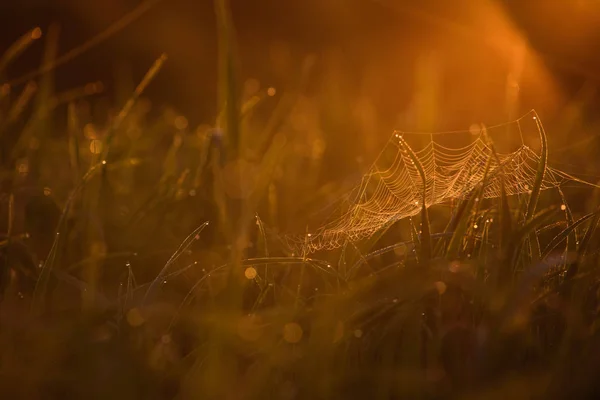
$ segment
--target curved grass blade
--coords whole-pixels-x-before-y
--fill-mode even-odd
[[[399,146],[406,151],[411,160],[414,164],[421,178],[423,189],[422,195],[421,220],[420,247],[419,258],[421,263],[426,263],[431,259],[432,251],[432,245],[428,212],[426,200],[427,200],[427,183],[424,169],[419,159],[412,149],[404,139],[401,136]]]
[[[102,160],[106,160],[109,153],[111,141],[116,131],[118,130],[125,119],[129,114],[137,101],[146,88],[159,72],[167,59],[167,55],[163,53],[154,63],[152,66],[147,72],[117,116],[106,135],[103,146]]]
[[[578,254],[580,259],[585,257],[587,253],[589,244],[594,233],[600,220],[600,209],[593,213],[594,215],[593,219],[592,219],[588,228],[578,248]]]
[[[589,214],[579,219],[575,222],[569,225],[562,231],[552,239],[550,243],[547,245],[542,254],[541,258],[544,259],[562,242],[570,237],[580,225],[592,217],[595,217],[600,214],[598,212]]]
[[[548,149],[547,148],[547,139],[545,131],[537,113],[533,110],[534,118],[540,137],[541,146],[539,163],[534,183],[525,216],[525,223],[531,219],[535,212],[540,195],[542,184],[545,177],[547,166]]]
[[[0,59],[0,73],[1,75],[8,65],[31,46],[31,44],[42,36],[42,32],[40,28],[36,27],[28,32],[11,45],[4,53]]]
[[[240,122],[241,108],[239,92],[238,71],[238,64],[236,48],[235,31],[232,20],[230,8],[227,0],[215,0],[214,4],[217,19],[219,48],[219,103],[224,109],[224,126],[219,126],[219,128],[223,128],[226,133],[225,137],[227,154],[226,159],[231,161],[236,159],[240,151]]]
[[[458,259],[462,244],[467,233],[473,210],[475,206],[477,196],[475,192],[471,192],[471,194],[461,207],[460,214],[457,214],[456,218],[456,225],[446,251],[446,257],[449,259]]]

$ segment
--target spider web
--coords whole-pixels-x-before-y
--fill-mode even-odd
[[[356,242],[370,237],[389,224],[421,213],[423,200],[428,207],[463,198],[485,179],[486,183],[483,192],[483,197],[488,199],[500,197],[502,179],[508,196],[531,192],[541,158],[523,139],[532,137],[539,146],[541,135],[541,122],[534,110],[515,121],[487,128],[481,125],[466,131],[443,132],[426,134],[395,131],[375,161],[363,177],[359,185],[340,201],[337,211],[331,215],[321,227],[302,236],[288,236],[285,241],[292,250],[300,254],[307,254],[322,250],[333,250],[351,242]],[[569,181],[588,183],[547,165],[541,188],[543,190],[556,188]],[[518,136],[520,145],[512,151],[493,154],[490,138],[497,135],[506,142],[510,132]],[[426,139],[426,144],[417,149],[410,146],[407,140],[411,138]],[[417,165],[421,166],[424,173],[424,180]],[[525,130],[527,120],[531,126]],[[461,141],[467,144],[455,146]],[[449,146],[444,142],[451,142],[454,146]]]

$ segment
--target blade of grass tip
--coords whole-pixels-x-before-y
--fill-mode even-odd
[[[22,114],[25,109],[30,103],[34,96],[37,91],[38,87],[35,82],[29,82],[25,87],[16,101],[15,101],[10,110],[7,117],[6,124],[9,125],[15,123],[19,118]]]
[[[540,136],[540,143],[541,147],[540,152],[538,167],[532,190],[529,199],[525,216],[524,223],[526,223],[531,219],[535,212],[540,197],[542,185],[544,180],[547,168],[547,160],[548,154],[546,133],[538,115],[533,109],[532,111],[534,120]],[[529,244],[534,263],[538,261],[540,256],[539,242],[538,241],[537,234],[534,230],[529,239]]]
[[[163,280],[168,271],[169,267],[178,259],[180,255],[184,253],[191,245],[195,241],[199,239],[199,235],[210,223],[206,221],[192,232],[191,234],[187,236],[177,249],[165,264],[165,265],[156,277],[149,286],[145,294],[142,303],[143,307],[146,303],[146,302],[151,295],[158,282]]]
[[[43,114],[49,111],[49,108],[54,90],[54,78],[52,72],[48,71],[41,76],[38,94],[36,101],[36,107],[37,111]],[[57,24],[51,24],[47,33],[44,53],[43,58],[43,63],[51,63],[56,59],[58,51],[58,45],[60,33],[60,26]]]
[[[12,44],[4,53],[0,59],[0,76],[3,75],[4,71],[9,64],[17,58],[33,44],[37,39],[41,38],[42,34],[42,30],[38,27],[36,27],[25,34]]]
[[[61,105],[66,104],[85,97],[90,96],[104,92],[104,85],[99,81],[95,82],[92,82],[80,87],[75,88],[58,94],[51,99],[49,107],[50,111]]]
[[[593,217],[597,217],[600,213],[596,212],[594,213],[588,214],[582,217],[575,222],[570,224],[552,239],[548,245],[547,245],[542,254],[542,259],[545,259],[559,244],[568,239],[579,226],[589,219]]]
[[[253,140],[251,129],[251,124],[250,120],[254,110],[258,105],[262,103],[264,99],[268,97],[266,89],[256,95],[252,96],[241,105],[240,116],[240,140],[239,147],[242,151],[240,154],[241,158],[244,158],[249,147],[249,141]]]
[[[569,206],[566,200],[566,198],[560,186],[559,185],[558,189],[562,202],[561,209],[564,208],[565,216],[568,226],[574,225],[574,220],[573,215]],[[574,248],[576,252],[578,247],[577,233],[577,229],[574,229],[570,234],[567,240],[566,250],[569,251],[570,248]]]
[[[50,107],[51,99],[54,89],[54,80],[51,73],[47,72],[41,76],[34,107],[33,115],[28,122],[26,127],[23,130],[11,152],[11,160],[16,160],[19,156],[27,147],[31,140],[35,138],[35,135],[40,135],[44,133],[42,122],[48,115]],[[43,63],[52,62],[56,57],[58,50],[58,45],[60,30],[58,24],[52,24],[48,30],[43,57]],[[35,139],[40,139],[40,136]]]
[[[214,4],[218,27],[219,49],[219,103],[225,110],[225,126],[220,126],[226,133],[225,137],[227,154],[226,159],[230,161],[235,160],[240,152],[240,119],[241,111],[238,76],[238,64],[235,34],[228,0],[215,0]]]
[[[299,75],[293,82],[297,82],[296,87],[284,94],[279,101],[275,109],[271,115],[264,129],[253,142],[255,143],[254,148],[256,154],[263,154],[266,150],[270,142],[277,131],[286,120],[297,103],[298,99],[308,83],[311,71],[316,62],[316,57],[312,55],[306,57],[300,70]],[[269,88],[270,96],[275,95],[275,88]]]
[[[126,118],[141,95],[147,87],[160,71],[167,59],[167,55],[163,53],[154,63],[145,75],[119,113],[110,127],[105,137],[103,146],[102,160],[106,161],[109,153],[111,141],[116,131],[120,129],[121,125]]]
[[[423,187],[421,205],[422,203],[421,212],[421,222],[420,243],[420,251],[419,258],[421,263],[426,263],[430,260],[432,253],[432,248],[430,230],[429,218],[427,206],[427,183],[424,169],[419,159],[405,140],[401,137],[399,137],[399,144],[401,149],[405,150],[416,167],[421,179]]]
[[[43,65],[35,70],[25,74],[20,77],[7,82],[12,86],[17,86],[57,68],[80,56],[89,50],[110,38],[133,22],[139,18],[163,0],[146,0],[141,2],[138,6],[91,39],[67,52],[58,58],[50,62],[43,63]]]
[[[165,158],[163,162],[163,172],[159,182],[160,187],[165,184],[169,178],[173,177],[177,173],[177,169],[178,163],[177,155],[183,143],[183,133],[177,133],[173,136],[173,140]]]
[[[245,216],[245,219],[250,220],[255,213],[258,206],[263,197],[267,194],[267,190],[272,180],[272,177],[276,168],[280,161],[286,154],[285,149],[287,145],[287,140],[286,136],[282,134],[278,134],[273,139],[269,148],[263,157],[259,172],[259,176],[257,177],[256,184],[247,204],[249,215]]]
[[[103,164],[97,164],[91,166],[81,179],[77,186],[72,190],[64,205],[60,218],[57,224],[56,233],[52,246],[45,261],[42,265],[40,273],[33,292],[31,306],[32,312],[39,311],[43,303],[47,289],[49,277],[51,276],[59,247],[62,240],[65,235],[61,234],[67,222],[67,217],[78,194],[93,177],[102,170]]]

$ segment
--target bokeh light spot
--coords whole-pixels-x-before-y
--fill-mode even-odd
[[[177,116],[174,121],[174,124],[177,130],[183,130],[187,128],[188,126],[188,119],[183,116]]]
[[[251,280],[256,278],[257,274],[257,273],[256,269],[252,267],[249,267],[245,270],[244,274],[247,279]]]
[[[444,294],[447,289],[447,285],[443,282],[442,281],[438,281],[434,283],[434,285],[437,291],[440,295]]]
[[[133,327],[138,327],[142,325],[145,321],[139,309],[137,308],[131,308],[127,313],[127,314],[126,318],[129,325]]]
[[[283,336],[285,341],[292,344],[297,343],[301,341],[303,335],[303,331],[299,324],[292,322],[293,323],[288,323],[284,326],[283,331]]]
[[[31,31],[31,38],[35,40],[40,39],[42,35],[42,31],[41,28],[37,27]]]
[[[239,321],[237,327],[237,333],[240,338],[245,341],[250,342],[254,342],[258,340],[262,335],[262,328],[261,323],[262,321],[260,317],[254,314],[243,316]]]

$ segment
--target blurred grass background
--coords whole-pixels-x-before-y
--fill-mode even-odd
[[[597,315],[597,193],[586,187],[564,188],[569,208],[561,211],[563,200],[557,192],[516,199],[503,197],[480,208],[473,205],[479,187],[452,210],[442,207],[425,211],[433,235],[415,233],[418,222],[400,221],[381,236],[337,252],[293,257],[278,238],[285,233],[304,233],[307,221],[356,184],[393,129],[436,131],[468,128],[471,123],[508,121],[535,106],[548,128],[549,163],[594,180],[594,76],[576,71],[578,79],[558,81],[547,58],[540,57],[500,3],[488,2],[448,6],[441,2],[376,4],[262,3],[271,32],[251,16],[260,8],[233,2],[233,22],[226,1],[198,5],[159,3],[121,33],[60,68],[49,70],[21,84],[3,85],[0,93],[2,298],[0,328],[0,391],[8,398],[432,398],[594,398],[598,350]],[[68,11],[78,17],[36,31],[38,7],[26,10],[15,49],[27,50],[17,58],[9,50],[2,59],[1,82],[9,82],[54,60],[81,40],[74,27],[79,24],[91,32],[134,7],[136,2],[106,2],[103,6],[74,4]],[[481,234],[471,222],[490,217],[499,222]],[[299,13],[291,28],[277,19],[282,10]],[[532,243],[556,248],[543,260]],[[531,214],[524,212],[528,204],[538,204]],[[293,29],[305,35],[294,42]]]

